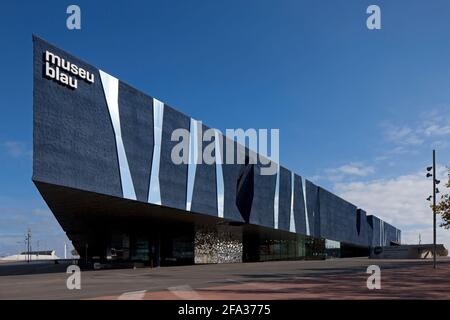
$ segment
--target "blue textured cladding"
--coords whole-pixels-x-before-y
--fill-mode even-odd
[[[274,226],[274,198],[276,182],[276,175],[261,175],[259,165],[255,165],[254,185],[255,185],[254,193],[253,204],[250,216],[250,223],[271,228],[275,227]]]
[[[320,226],[319,207],[320,209],[319,202],[319,188],[314,184],[308,180],[305,180],[305,187],[307,207],[308,218],[310,231],[310,235],[314,237],[320,237]]]
[[[381,245],[380,236],[380,219],[372,215],[368,215],[367,218],[369,229],[369,242],[370,246],[377,246]]]
[[[110,117],[98,71],[90,65],[41,40],[34,38],[34,99],[33,142],[33,180],[121,197],[122,193],[115,139]],[[43,77],[44,68],[43,59],[43,54],[46,50],[63,57],[94,74],[95,80],[92,85],[82,80],[78,80],[78,89],[74,90],[64,87],[56,82]]]
[[[245,222],[239,211],[236,205],[237,182],[240,173],[244,165],[234,164],[227,164],[223,163],[222,168],[224,179],[224,218],[231,220],[241,222]],[[228,145],[225,141],[227,141],[233,146],[235,158],[237,153],[237,146],[236,142],[232,142],[224,139],[224,148]],[[224,155],[224,153],[221,154]]]
[[[391,241],[396,242],[400,242],[400,239],[397,239],[397,231],[398,229],[386,222],[382,222],[384,223],[384,228],[385,238],[386,236],[385,244],[386,246],[390,245],[390,243]]]
[[[171,155],[173,147],[179,143],[178,141],[171,141],[172,132],[177,129],[185,129],[189,133],[190,123],[190,118],[170,107],[166,105],[164,106],[162,140],[160,166],[159,178],[160,184],[161,199],[162,205],[174,208],[185,210],[186,208],[186,200],[187,176],[188,164],[183,164],[177,165],[172,162]]]
[[[393,227],[396,229],[396,240],[394,241],[398,241],[396,242],[401,243],[401,230],[397,228]]]
[[[317,186],[307,180],[305,184],[308,214],[311,235],[324,238],[362,246],[375,245],[389,245],[391,241],[400,241],[401,235],[399,230],[374,216],[366,216],[366,212],[326,190]]]
[[[358,243],[357,227],[356,229],[357,221],[357,207],[324,189],[319,188],[320,214],[320,233],[321,237],[328,239],[351,243]]]
[[[202,164],[197,164],[196,169],[195,181],[194,185],[192,203],[192,207],[191,209],[193,212],[216,216],[218,215],[217,206],[216,171],[215,164],[211,164],[201,163]],[[205,149],[211,142],[202,142],[202,148],[201,152],[204,153]],[[210,128],[206,127],[208,126],[203,125],[202,126],[203,133]]]
[[[306,227],[305,208],[302,181],[301,177],[295,174],[294,177],[294,211],[296,231],[297,233],[306,234]]]
[[[367,216],[365,211],[361,209],[357,209],[357,241],[356,243],[360,245],[367,246],[369,245],[369,226],[367,220]]]
[[[122,137],[135,190],[137,200],[146,202],[148,198],[148,194],[154,142],[153,131],[153,100],[152,98],[121,82],[119,83],[119,110],[121,122]]]
[[[372,215],[368,215],[367,219],[369,230],[369,246],[389,246],[391,241],[397,242],[401,242],[401,237],[400,230],[389,224],[377,217]]]
[[[291,172],[284,167],[280,166],[279,192],[279,206],[278,227],[279,229],[289,231],[290,223],[291,201]]]
[[[34,39],[34,137],[33,180],[120,197],[122,193],[115,138],[98,70],[74,57],[38,39]],[[387,245],[392,241],[400,241],[400,231],[374,216],[366,216],[366,212],[306,180],[305,192],[310,234],[315,237],[321,237],[358,245]],[[119,112],[121,121],[122,137],[134,187],[139,201],[147,201],[154,145],[153,126],[153,98],[119,81]],[[252,224],[274,228],[274,203],[276,175],[264,176],[260,174],[260,164],[256,165],[252,174],[248,174],[248,166],[226,163],[222,166],[224,183],[224,217],[229,220],[245,222],[236,204],[238,177],[246,171],[245,187],[239,194],[239,205]],[[171,141],[172,132],[176,129],[190,129],[189,117],[165,105],[164,111],[159,176],[162,205],[185,210],[186,202],[188,164],[175,165],[171,159],[172,148],[180,141]],[[43,77],[43,52],[47,49],[92,72],[96,76],[94,85],[79,79],[77,90],[71,90]],[[193,194],[192,211],[217,217],[217,194],[215,165],[197,165]],[[278,225],[280,230],[289,230],[291,215],[291,172],[280,166]],[[306,234],[305,206],[301,176],[294,175],[294,212],[296,232]],[[234,149],[238,143],[233,142]]]

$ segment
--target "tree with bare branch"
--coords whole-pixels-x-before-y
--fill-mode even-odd
[[[441,195],[441,199],[440,201],[436,206],[436,214],[440,214],[443,222],[442,221],[441,227],[448,229],[450,228],[450,195],[448,193]],[[449,169],[448,176],[448,180],[446,184],[446,188],[450,188],[450,167]]]

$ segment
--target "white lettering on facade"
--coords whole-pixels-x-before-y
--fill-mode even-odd
[[[94,83],[95,77],[93,73],[86,70],[76,65],[65,59],[58,56],[47,50],[45,53],[45,76],[73,89],[78,89],[78,78],[84,80],[88,83]]]

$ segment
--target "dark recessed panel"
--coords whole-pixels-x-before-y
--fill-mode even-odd
[[[238,177],[237,185],[236,200],[236,204],[243,220],[248,224],[250,220],[250,216],[253,204],[254,192],[255,185],[254,184],[255,165],[248,163],[242,167]]]
[[[282,230],[289,231],[290,227],[291,203],[291,172],[284,167],[280,166],[279,192],[279,209],[278,224],[278,228]]]
[[[369,230],[369,242],[370,246],[375,247],[373,246],[378,246],[381,244],[380,231],[380,219],[375,216],[371,215],[370,214],[367,218]]]
[[[226,164],[225,161],[222,167],[224,182],[224,218],[229,219],[235,221],[244,222],[244,219],[241,214],[236,204],[237,198],[237,190],[238,180],[241,175],[244,165],[242,164],[237,164],[235,160],[234,164]],[[231,152],[229,149],[233,148],[234,156],[236,160],[236,142],[231,141],[227,144],[224,138],[224,150],[223,154],[224,160],[227,152]],[[253,195],[246,195],[248,196],[253,198]]]
[[[316,237],[320,237],[320,216],[319,193],[319,188],[314,184],[308,180],[305,180],[306,197],[307,205],[307,211],[310,231],[310,235]]]
[[[303,191],[302,181],[301,177],[295,174],[294,177],[294,213],[295,221],[296,233],[300,233],[306,235],[306,224],[305,211]]]
[[[357,227],[358,244],[366,246],[369,246],[369,228],[367,220],[367,216],[365,211],[361,209],[357,209],[357,222],[356,229]]]

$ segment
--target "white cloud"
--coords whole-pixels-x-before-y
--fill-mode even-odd
[[[419,117],[420,121],[407,125],[403,125],[398,123],[394,123],[390,121],[382,123],[381,126],[385,138],[388,143],[391,143],[397,146],[402,146],[402,152],[407,151],[406,147],[416,147],[420,145],[433,145],[439,142],[443,138],[450,135],[450,118],[448,115],[448,108],[444,108],[440,112],[436,110],[431,111],[427,114],[424,114]]]
[[[422,243],[428,243],[432,242],[431,234],[432,228],[432,215],[429,203],[426,199],[432,191],[431,180],[425,178],[425,173],[422,171],[388,179],[379,179],[361,182],[336,183],[334,186],[334,191],[343,198],[366,210],[368,214],[373,214],[401,229],[403,233],[402,239],[406,242],[412,242],[417,243],[418,239],[418,234],[422,233]],[[447,248],[450,248],[450,230],[439,228],[438,235],[438,240],[444,242]],[[441,180],[440,189],[445,192],[444,182],[447,180],[447,172],[444,166],[441,166],[437,174],[437,178]]]
[[[437,136],[446,135],[450,134],[450,125],[441,125],[434,123],[424,129],[424,133],[428,136]]]
[[[311,178],[314,181],[322,180],[326,180],[334,182],[342,181],[344,179],[348,179],[357,177],[358,178],[365,177],[375,172],[375,167],[366,165],[360,162],[350,162],[352,163],[345,164],[336,168],[325,169],[325,175],[317,175]]]
[[[374,159],[378,163],[382,162],[391,166],[400,164],[398,158],[414,157],[419,158],[425,153],[427,153],[432,149],[438,150],[440,154],[450,151],[450,108],[447,106],[440,106],[439,109],[429,109],[427,113],[419,114],[416,120],[406,123],[391,120],[382,122],[380,125],[382,136],[382,149]]]
[[[3,147],[4,147],[8,155],[9,155],[14,158],[18,158],[26,156],[27,157],[32,155],[32,152],[29,148],[28,149],[24,143],[17,141],[7,141],[3,143]]]
[[[374,167],[370,166],[365,166],[359,163],[352,163],[341,166],[335,170],[339,173],[340,173],[348,175],[353,175],[361,177],[362,177],[366,176],[375,172]]]
[[[421,145],[425,140],[419,136],[421,135],[415,130],[407,126],[400,126],[389,124],[383,125],[385,131],[384,133],[387,141],[392,142],[396,144],[403,145],[410,145],[412,146],[417,145]]]

